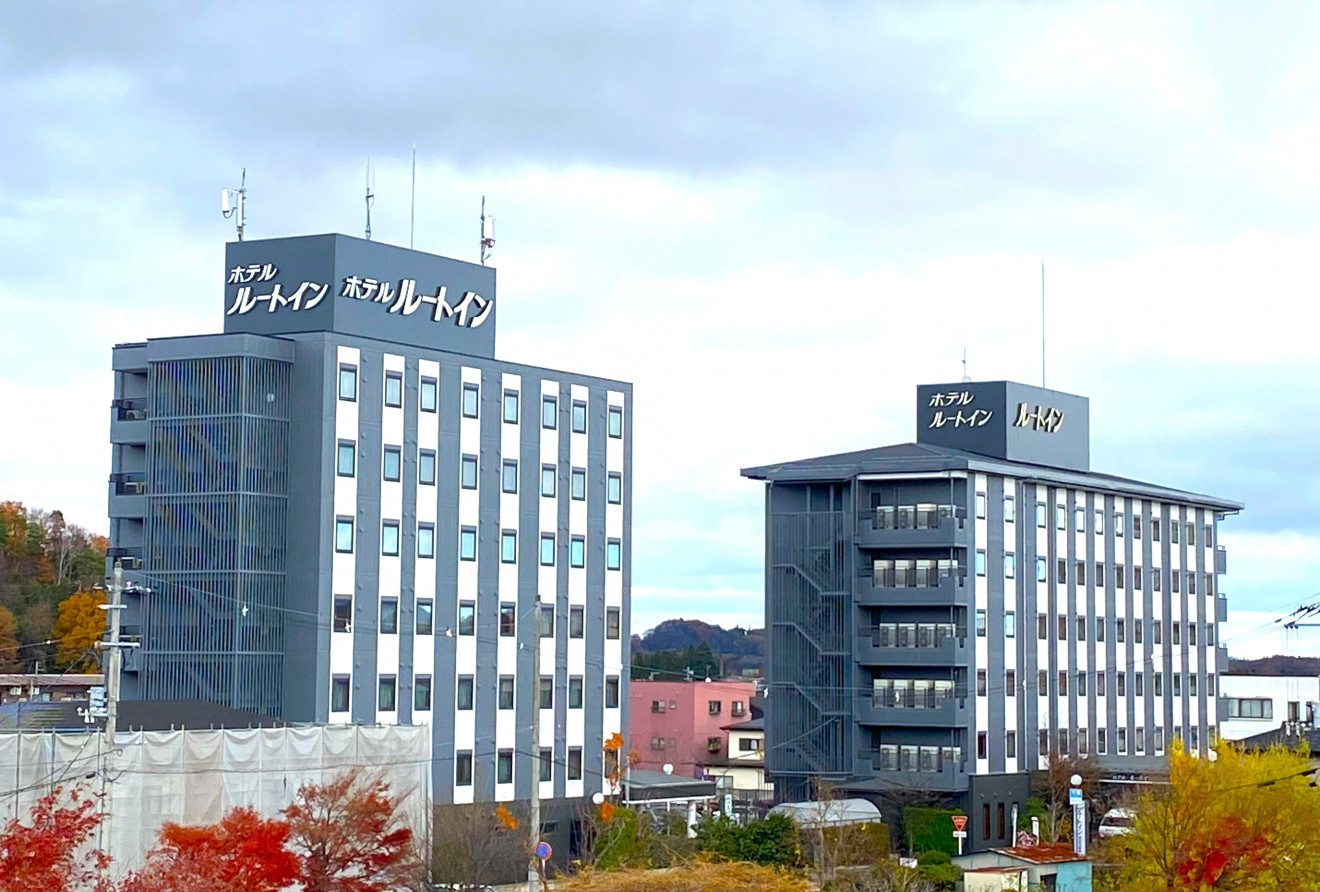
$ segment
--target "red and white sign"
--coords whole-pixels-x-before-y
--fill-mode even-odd
[[[968,818],[966,815],[953,815],[951,818],[953,825],[956,831],[963,831],[967,822]]]

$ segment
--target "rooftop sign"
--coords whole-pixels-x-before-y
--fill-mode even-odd
[[[426,253],[337,234],[227,243],[226,249],[224,331],[275,334],[314,331],[332,331],[464,354],[493,357],[495,332],[495,273],[494,269]]]
[[[1001,459],[1075,470],[1089,471],[1089,401],[1083,397],[1007,381],[920,385],[917,390],[917,442],[946,447]]]

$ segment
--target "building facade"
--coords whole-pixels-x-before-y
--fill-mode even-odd
[[[727,753],[728,733],[724,726],[751,717],[750,704],[756,693],[755,682],[711,681],[673,681],[633,680],[630,689],[631,704],[629,729],[630,747],[641,757],[636,766],[658,771],[670,764],[675,775],[698,777],[698,770],[708,759],[721,758]]]
[[[1313,675],[1263,675],[1223,673],[1220,694],[1223,705],[1220,733],[1225,739],[1240,740],[1279,729],[1285,725],[1315,727],[1316,709],[1320,709],[1320,679]]]
[[[805,798],[812,777],[827,777],[850,792],[881,797],[902,789],[944,793],[967,810],[973,848],[1011,844],[1013,807],[1026,802],[1028,771],[1045,767],[1052,756],[1093,757],[1106,772],[1133,773],[1159,768],[1174,735],[1203,752],[1218,731],[1219,671],[1228,664],[1217,633],[1226,612],[1217,582],[1226,565],[1216,523],[1242,507],[1236,503],[1089,471],[1089,405],[1084,398],[1007,382],[982,382],[918,387],[916,443],[745,469],[743,476],[766,482],[767,767],[780,798]]]
[[[114,348],[110,551],[137,587],[127,595],[123,631],[141,645],[126,655],[122,687],[125,699],[199,699],[299,722],[430,725],[433,739],[433,794],[437,803],[526,799],[531,793],[534,753],[542,798],[585,797],[602,788],[602,742],[626,727],[631,525],[631,384],[495,359],[495,271],[489,268],[339,234],[231,243],[227,245],[222,334],[155,339]],[[539,711],[539,741],[531,740],[533,710]]]

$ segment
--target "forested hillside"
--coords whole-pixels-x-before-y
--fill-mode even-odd
[[[0,672],[64,671],[70,667],[95,671],[95,657],[91,644],[101,637],[105,613],[96,606],[103,602],[103,594],[92,587],[102,583],[107,540],[78,526],[67,524],[61,512],[27,509],[18,502],[0,502]]]
[[[727,629],[698,620],[673,619],[664,621],[643,636],[634,635],[632,639],[632,677],[639,679],[675,680],[686,677],[689,668],[693,678],[740,676],[745,671],[760,672],[763,660],[764,629]]]

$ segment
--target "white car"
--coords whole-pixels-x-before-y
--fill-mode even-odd
[[[1105,838],[1132,833],[1136,815],[1134,809],[1124,808],[1114,808],[1105,813],[1099,825],[1098,833],[1101,838]]]

